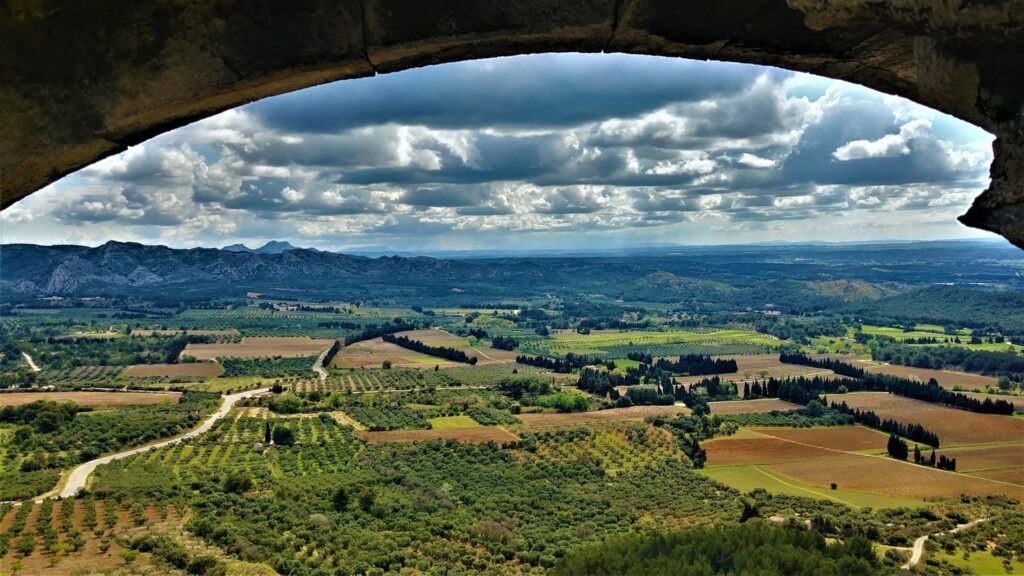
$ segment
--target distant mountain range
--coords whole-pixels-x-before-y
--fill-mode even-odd
[[[241,243],[225,246],[222,250],[233,252],[241,252],[261,254],[279,254],[288,250],[294,250],[298,248],[286,241],[270,241],[260,247],[255,249],[251,249]]]
[[[141,291],[177,297],[203,290],[212,295],[234,296],[251,289],[312,290],[322,295],[357,292],[371,298],[397,294],[434,297],[457,293],[488,301],[532,295],[601,293],[615,299],[633,298],[680,303],[689,301],[742,303],[755,293],[757,302],[772,303],[798,291],[810,306],[819,299],[852,302],[887,298],[916,286],[943,284],[977,285],[1021,290],[1024,285],[1024,252],[1011,246],[976,242],[812,246],[808,245],[651,248],[629,254],[465,257],[444,258],[339,254],[273,241],[254,249],[238,244],[225,247],[182,249],[111,241],[98,247],[15,244],[0,245],[0,302],[7,295],[129,295]],[[238,287],[225,291],[226,284]]]
[[[282,282],[298,282],[356,277],[385,279],[389,277],[400,278],[413,274],[449,277],[457,273],[455,269],[468,265],[422,257],[414,258],[383,257],[375,259],[296,248],[285,242],[270,242],[256,250],[237,245],[223,249],[205,248],[181,249],[111,241],[97,247],[12,244],[2,246],[2,267],[0,271],[0,289],[23,293],[63,295],[163,286],[185,283]]]

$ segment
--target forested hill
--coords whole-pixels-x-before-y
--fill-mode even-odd
[[[923,288],[867,304],[851,305],[849,309],[855,313],[872,315],[877,323],[890,324],[917,322],[944,324],[958,318],[957,325],[979,328],[985,326],[1024,326],[1024,292],[984,290],[972,287],[943,285]]]
[[[12,244],[0,246],[0,302],[26,301],[42,295],[79,296],[137,295],[164,296],[179,300],[243,296],[247,290],[286,290],[291,297],[318,300],[349,297],[417,298],[434,302],[474,303],[558,296],[575,299],[581,294],[600,294],[611,302],[667,302],[693,313],[772,310],[791,313],[871,311],[898,320],[905,312],[919,319],[922,305],[935,312],[935,324],[964,315],[965,310],[983,309],[1003,318],[1020,310],[1024,291],[1024,252],[996,244],[976,242],[884,245],[691,247],[638,249],[629,254],[448,258],[383,256],[375,258],[292,247],[278,242],[253,251],[243,247],[178,249],[132,243],[110,242],[97,247]]]

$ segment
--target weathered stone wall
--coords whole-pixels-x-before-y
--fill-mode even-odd
[[[997,136],[991,186],[961,220],[972,226],[995,231],[1024,246],[1024,1],[1008,0],[570,0],[561,2],[524,0],[7,0],[0,8],[0,203],[3,208],[63,175],[166,130],[252,100],[325,82],[465,59],[550,51],[609,51],[739,61],[778,66],[851,81],[917,101],[979,125]]]

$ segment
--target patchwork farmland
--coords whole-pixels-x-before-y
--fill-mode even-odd
[[[904,499],[921,501],[931,498],[942,498],[960,494],[1003,494],[1019,499],[1024,497],[1024,483],[994,478],[973,477],[894,460],[885,455],[886,436],[858,425],[809,429],[749,428],[736,437],[724,437],[706,443],[708,476],[741,488],[751,478],[762,476],[782,485],[788,484],[794,492],[819,491],[822,497],[831,497],[861,506],[905,505]],[[967,466],[989,465],[1001,470],[1011,470],[1024,454],[1024,444],[988,448],[966,449]],[[852,502],[841,490],[854,491]],[[841,491],[831,489],[833,482]],[[948,451],[951,456],[960,450]]]
[[[221,375],[224,371],[223,367],[213,362],[197,362],[193,363],[163,364],[141,364],[129,366],[123,373],[127,377],[145,378],[150,377],[170,377],[185,376],[206,377],[211,378]]]
[[[711,355],[762,354],[778,346],[778,341],[769,336],[746,330],[688,330],[648,331],[644,332],[608,330],[604,331],[593,331],[589,334],[578,334],[572,331],[557,332],[552,339],[528,343],[522,349],[527,352],[555,356],[563,356],[567,353],[600,355],[615,358],[625,356],[631,351],[657,356],[677,355],[697,352]]]
[[[874,373],[889,374],[905,378],[916,379],[925,383],[933,378],[944,388],[951,389],[957,386],[967,389],[990,388],[997,388],[997,379],[989,376],[944,370],[934,370],[905,366],[886,364],[880,364],[872,362],[862,362],[864,369]]]
[[[200,360],[215,360],[222,358],[298,357],[315,355],[332,345],[333,341],[325,339],[313,339],[306,337],[245,337],[237,343],[199,344],[188,343],[181,355],[188,355]]]
[[[841,395],[834,395],[828,399],[833,402],[844,402],[851,408],[874,411],[882,419],[892,419],[902,423],[918,423],[938,434],[943,446],[995,442],[1018,441],[1024,439],[1024,419],[1013,417],[968,412],[881,392],[860,392]]]
[[[62,402],[71,401],[81,406],[122,406],[156,404],[163,402],[177,403],[181,396],[181,392],[112,392],[90,391],[78,391],[76,392],[6,392],[0,393],[0,406],[19,406],[38,401]]]
[[[739,400],[710,402],[709,405],[712,414],[719,415],[725,415],[782,411],[792,410],[801,408],[801,406],[775,398],[769,398],[765,399]]]

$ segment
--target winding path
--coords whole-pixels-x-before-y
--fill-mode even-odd
[[[909,570],[919,563],[923,554],[926,541],[930,538],[929,534],[918,538],[914,541],[911,558],[900,568],[904,570]],[[982,518],[963,524],[959,524],[948,532],[955,533],[965,530],[985,521],[989,520],[989,518]],[[944,532],[938,532],[932,536],[936,536]]]
[[[32,372],[40,372],[41,370],[35,363],[32,357],[27,353],[23,351],[22,354],[25,360],[31,368]]]
[[[269,387],[232,394],[225,396],[220,407],[198,426],[190,431],[178,436],[151,444],[138,447],[92,460],[78,466],[71,471],[64,486],[57,495],[61,498],[70,498],[75,496],[86,484],[89,477],[98,466],[122,459],[126,457],[186,440],[202,434],[210,430],[218,420],[224,417],[239,400],[269,392]]]
[[[322,382],[326,381],[328,374],[323,365],[326,356],[330,350],[330,348],[327,348],[317,357],[313,364],[312,369],[318,376]]]

